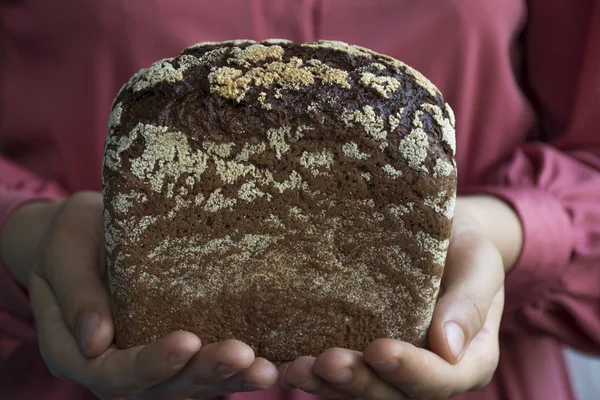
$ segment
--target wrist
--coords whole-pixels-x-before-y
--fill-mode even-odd
[[[27,288],[31,271],[39,258],[39,251],[41,242],[51,223],[62,201],[35,200],[26,202],[14,209],[7,218],[3,226],[0,226],[0,259],[13,277],[22,287]]]
[[[481,228],[482,232],[497,248],[502,256],[505,272],[508,273],[514,266],[517,262],[520,256],[523,244],[523,230],[520,219],[514,209],[507,203],[503,200],[497,197],[488,195],[470,195],[468,196],[460,196],[457,200],[457,206],[464,206],[471,212]]]

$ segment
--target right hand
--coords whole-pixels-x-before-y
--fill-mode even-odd
[[[102,399],[128,398],[145,399],[176,399],[212,397],[237,392],[265,389],[277,383],[277,368],[264,358],[256,358],[250,347],[238,341],[232,340],[202,346],[198,337],[190,332],[174,332],[148,345],[122,350],[117,349],[114,344],[114,331],[109,294],[105,283],[106,273],[101,194],[89,192],[77,194],[60,203],[32,203],[22,206],[9,218],[2,236],[18,246],[21,241],[32,240],[28,237],[18,238],[19,232],[26,232],[22,224],[39,224],[48,221],[40,240],[34,246],[36,253],[32,269],[27,272],[29,294],[36,323],[41,354],[53,375],[74,381],[85,386]],[[3,246],[9,256],[4,259],[15,276],[23,276],[24,271],[14,272],[19,268],[28,268],[25,262],[10,262],[19,259],[18,248]],[[27,218],[39,214],[40,207],[45,207],[48,218]],[[37,207],[37,212],[29,213],[30,207]],[[32,256],[23,254],[22,260]]]

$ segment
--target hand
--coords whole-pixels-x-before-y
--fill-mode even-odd
[[[280,366],[280,383],[286,387],[293,387],[331,398],[357,398],[370,400],[401,399],[444,399],[460,393],[484,387],[489,383],[497,366],[499,355],[498,333],[504,302],[504,285],[505,268],[503,260],[516,260],[520,248],[521,232],[517,217],[505,204],[496,199],[482,198],[458,199],[448,255],[442,283],[442,293],[436,305],[429,334],[430,351],[391,339],[379,339],[370,344],[363,353],[339,348],[329,349],[316,358],[304,357]],[[487,232],[502,229],[483,225],[480,221],[485,212],[478,208],[482,204],[494,213],[503,212],[515,219],[503,221],[505,234],[513,235],[498,247]],[[493,238],[503,237],[495,231]],[[507,250],[501,253],[497,247]]]
[[[232,340],[202,346],[198,337],[188,332],[175,332],[148,345],[124,350],[114,347],[114,333],[109,294],[105,285],[106,270],[104,259],[102,200],[98,193],[80,193],[61,203],[33,203],[20,207],[6,224],[2,237],[10,239],[20,250],[4,243],[2,247],[5,260],[15,276],[29,276],[29,293],[36,322],[41,353],[49,369],[55,376],[72,380],[87,387],[102,399],[133,397],[137,399],[182,399],[192,397],[201,398],[270,387],[277,381],[277,368],[264,359],[255,357],[251,348],[241,342]],[[28,225],[41,233],[39,243],[27,249],[31,236],[16,238],[29,230],[21,228]],[[33,269],[24,273],[26,263],[18,261],[28,259],[32,251],[36,253]],[[47,226],[42,229],[38,225],[47,221]]]

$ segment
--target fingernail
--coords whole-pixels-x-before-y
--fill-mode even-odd
[[[351,380],[353,375],[351,370],[348,368],[344,368],[344,369],[340,371],[334,375],[329,379],[332,383],[343,384],[347,383]]]
[[[458,362],[463,355],[465,343],[465,338],[464,333],[462,329],[459,325],[454,322],[449,322],[445,324],[445,331],[448,345],[450,350],[454,356]]]
[[[222,375],[229,375],[233,374],[238,370],[234,368],[225,364],[219,364],[217,368],[217,372]]]
[[[373,369],[374,368],[378,371],[388,373],[388,372],[392,372],[398,369],[399,367],[399,363],[396,359],[391,361],[383,362],[376,364],[373,365]]]
[[[100,326],[101,321],[100,316],[97,312],[93,312],[85,315],[81,320],[78,327],[77,334],[79,343],[81,350],[84,354],[88,354],[87,353],[90,343]]]

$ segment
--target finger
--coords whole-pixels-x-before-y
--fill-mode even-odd
[[[243,389],[248,390],[264,390],[271,387],[277,383],[278,375],[278,371],[276,366],[265,358],[260,357],[255,359],[252,365],[238,374],[244,383],[243,385]]]
[[[495,295],[502,286],[504,281],[504,275],[501,256],[493,244],[473,231],[467,231],[457,235],[452,239],[447,258],[446,267],[442,284],[442,295],[436,305],[429,333],[429,345],[433,351],[451,363],[455,363],[460,360],[469,344],[485,323],[491,303]]]
[[[489,384],[498,365],[499,359],[499,331],[502,315],[504,303],[504,291],[502,288],[496,295],[489,310],[487,320],[479,334],[472,340],[464,356],[465,361],[477,363],[479,367],[479,373],[472,381],[472,385],[471,389],[481,389]]]
[[[406,398],[400,390],[382,379],[364,362],[361,352],[338,348],[334,348],[325,351],[315,359],[313,370],[316,374],[338,390],[342,392],[349,393],[351,396],[366,400],[394,400]]]
[[[492,302],[490,309],[488,313],[488,317],[484,326],[483,330],[492,334],[498,336],[500,328],[501,321],[504,308],[505,296],[504,287],[502,287],[496,294]]]
[[[278,371],[274,364],[263,358],[256,358],[250,367],[241,371],[235,375],[210,386],[206,386],[201,390],[193,394],[192,398],[204,399],[229,394],[241,392],[248,392],[268,389],[276,383],[278,378]]]
[[[200,340],[194,335],[187,332],[175,332],[146,346],[141,346],[124,350],[119,350],[114,347],[101,356],[91,361],[90,375],[95,385],[101,388],[111,396],[117,398],[129,397],[139,394],[160,383],[176,375],[186,364],[200,348]]]
[[[58,378],[66,378],[81,383],[84,366],[84,360],[71,333],[63,320],[62,314],[54,295],[47,282],[36,273],[32,272],[29,285],[29,297],[36,325],[37,335],[41,354],[51,373]]]
[[[294,386],[290,384],[287,380],[287,372],[291,362],[283,362],[285,363],[281,363],[278,367],[278,381],[279,385],[285,389],[289,389],[290,390],[295,388]]]
[[[53,291],[59,304],[68,327],[76,337],[82,353],[88,357],[95,357],[107,349],[113,341],[114,333],[109,294],[103,282],[104,263],[100,259],[103,244],[102,209],[101,197],[97,194],[82,194],[65,205],[45,244],[41,262],[41,270]]]
[[[188,359],[196,353],[200,345],[199,340],[195,335],[182,332],[175,333],[147,346],[123,350],[110,349],[95,360],[87,360],[80,352],[76,342],[64,321],[58,304],[47,282],[33,273],[30,284],[30,296],[36,321],[41,352],[51,372],[58,377],[73,380],[93,390],[106,393],[115,397],[126,397],[144,390],[160,381],[171,377],[180,371]]]
[[[315,374],[313,369],[316,358],[305,356],[288,363],[279,370],[280,376],[280,382],[284,388],[297,388],[308,393],[316,394],[322,397],[329,398],[343,398],[349,396],[341,391],[336,389],[330,384],[322,378]]]
[[[477,343],[478,351],[468,351],[458,364],[452,365],[434,353],[408,344],[390,339],[380,339],[372,343],[365,349],[364,356],[365,362],[372,367],[377,374],[386,381],[398,388],[410,398],[445,398],[477,388],[481,387],[490,380],[497,365],[479,356],[493,352],[497,337],[488,336],[482,338],[478,337],[473,341]]]
[[[208,391],[213,386],[233,376],[239,372],[251,366],[255,360],[254,353],[250,347],[238,340],[226,340],[221,342],[203,346],[198,353],[194,355],[186,367],[174,378],[152,388],[141,398],[145,399],[166,398],[185,398],[202,391]],[[260,384],[264,382],[256,382]]]

